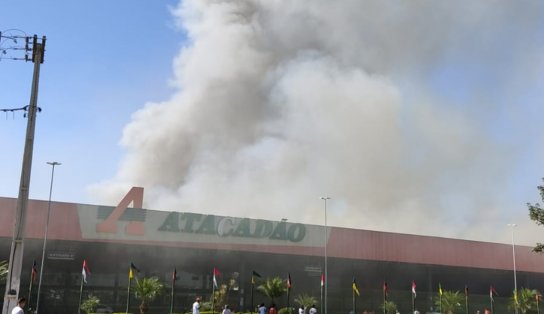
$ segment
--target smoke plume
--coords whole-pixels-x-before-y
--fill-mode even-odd
[[[248,0],[244,1],[186,0],[173,10],[173,15],[186,36],[183,48],[173,62],[175,93],[166,101],[148,103],[133,115],[120,140],[127,153],[114,177],[91,188],[92,193],[102,202],[117,203],[132,185],[145,187],[145,207],[155,209],[195,212],[322,224],[324,217],[322,196],[329,196],[328,217],[330,225],[401,232],[507,241],[508,232],[497,237],[497,225],[502,231],[511,215],[500,192],[508,188],[511,165],[517,161],[515,144],[502,139],[494,130],[511,106],[494,97],[498,89],[511,96],[521,91],[519,86],[508,90],[509,83],[521,80],[535,66],[526,59],[530,52],[543,47],[525,40],[537,35],[543,7],[538,1],[519,3],[511,1],[329,1]],[[520,203],[519,218],[527,221],[526,208]]]

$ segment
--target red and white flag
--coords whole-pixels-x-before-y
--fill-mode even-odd
[[[213,284],[214,288],[218,288],[218,285],[216,276],[220,276],[221,274],[218,269],[214,268],[213,269]]]
[[[288,289],[291,289],[292,285],[292,283],[290,273],[288,273],[287,286]]]
[[[493,297],[494,295],[498,295],[496,290],[495,289],[491,284],[490,287],[489,294],[491,302],[494,302],[494,298]]]
[[[38,276],[38,271],[37,267],[36,260],[34,260],[31,272],[31,281],[32,283],[36,281]]]
[[[413,297],[416,298],[416,285],[415,281],[412,281],[412,289],[411,287],[412,291]]]
[[[82,271],[82,275],[84,283],[87,283],[87,275],[90,275],[91,273],[89,268],[86,262],[86,260],[83,261]]]
[[[324,287],[324,282],[325,278],[324,280],[324,275],[322,272],[321,277],[321,287]]]

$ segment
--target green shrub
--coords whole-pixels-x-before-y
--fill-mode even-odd
[[[95,311],[97,307],[100,303],[100,299],[98,297],[91,295],[89,295],[88,299],[81,303],[81,309],[85,311],[86,313],[90,313],[95,312]]]
[[[286,307],[279,309],[278,314],[293,314],[295,313],[295,309],[291,307],[289,308]]]

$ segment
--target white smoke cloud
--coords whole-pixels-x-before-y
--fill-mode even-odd
[[[291,220],[319,224],[323,223],[323,195],[331,195],[329,221],[332,225],[412,233],[467,237],[487,240],[508,239],[497,235],[496,227],[508,219],[499,191],[507,187],[509,165],[515,160],[509,148],[481,125],[481,119],[492,119],[502,104],[480,104],[494,88],[481,85],[482,95],[472,95],[464,104],[445,99],[430,88],[432,73],[444,63],[455,62],[466,68],[476,61],[481,75],[500,75],[522,77],[518,64],[525,64],[518,36],[535,33],[535,25],[542,16],[539,2],[529,2],[522,6],[512,1],[476,2],[305,1],[259,0],[247,1],[185,0],[172,13],[190,38],[174,62],[174,83],[178,91],[167,101],[148,104],[133,115],[131,122],[125,127],[121,143],[128,150],[114,178],[91,187],[91,192],[102,202],[115,203],[133,186],[144,186],[146,208],[213,213],[223,215]],[[507,43],[510,53],[497,56],[495,49]],[[525,208],[516,218],[527,220]]]

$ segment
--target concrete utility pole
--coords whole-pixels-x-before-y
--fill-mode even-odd
[[[35,126],[36,114],[38,110],[37,103],[38,88],[39,84],[40,65],[43,63],[44,57],[46,37],[42,37],[41,44],[35,34],[32,40],[32,61],[34,64],[34,68],[31,92],[30,103],[27,109],[27,127],[23,158],[19,193],[17,202],[15,223],[9,261],[8,274],[6,281],[6,289],[3,307],[2,314],[10,314],[12,310],[17,304],[17,300],[19,296],[19,292],[23,258],[25,218],[29,196],[29,191],[32,161]],[[30,38],[27,37],[27,45]]]

